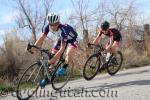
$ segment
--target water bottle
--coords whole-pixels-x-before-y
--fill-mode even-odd
[[[106,61],[105,57],[106,59],[106,53],[103,53],[102,56],[102,62],[105,63]]]
[[[106,63],[109,59],[111,54],[110,53],[109,51],[106,55]]]

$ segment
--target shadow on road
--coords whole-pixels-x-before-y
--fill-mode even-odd
[[[116,88],[129,86],[133,86],[138,85],[139,86],[146,85],[150,85],[150,80],[135,80],[137,81],[132,81],[117,83],[112,84],[110,83],[104,83],[100,85],[93,87],[87,87],[87,89],[91,89],[90,88],[92,89],[93,88],[97,89],[95,88]],[[144,71],[131,72],[119,73],[113,76],[108,76],[110,75],[106,76],[100,78],[98,77],[92,80],[101,80],[99,81],[106,79],[114,77],[119,77],[123,76],[132,75],[139,74],[140,77],[140,74],[145,73],[150,73],[150,70],[142,70]]]
[[[119,73],[114,76],[121,76],[132,75],[145,73],[150,73],[150,70],[141,70],[143,71],[132,72],[120,73]]]
[[[99,77],[92,79],[95,80],[99,80],[108,78],[117,77],[125,76],[129,75],[133,75],[145,73],[150,73],[150,70],[141,70],[143,71],[139,71],[133,72],[134,71],[130,72],[124,72],[126,73],[122,72],[124,73],[119,73],[119,71],[116,75],[112,76],[108,75],[100,78]],[[100,75],[100,74],[99,73],[99,75]],[[92,80],[91,79],[91,81],[92,81]]]

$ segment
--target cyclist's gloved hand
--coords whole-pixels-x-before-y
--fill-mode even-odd
[[[87,45],[88,48],[93,49],[92,45],[93,44],[89,43]]]
[[[34,54],[35,50],[36,49],[32,47],[32,48],[28,50],[31,54]]]
[[[89,49],[91,47],[91,43],[88,43],[87,46]]]
[[[36,49],[32,47],[30,43],[28,43],[26,50],[32,54],[33,54],[35,50]]]

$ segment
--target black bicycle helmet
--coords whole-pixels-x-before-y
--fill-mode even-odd
[[[108,29],[110,25],[108,21],[104,21],[101,25],[101,29],[103,30],[107,30]]]

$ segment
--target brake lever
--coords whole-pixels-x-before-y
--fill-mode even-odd
[[[28,50],[29,51],[32,47],[30,43],[28,43],[26,50]]]
[[[93,46],[92,48],[93,44],[89,43],[87,44],[88,48],[93,49]]]
[[[26,48],[26,50],[32,54],[35,53],[29,50],[32,48],[32,47],[30,43],[29,42]]]

